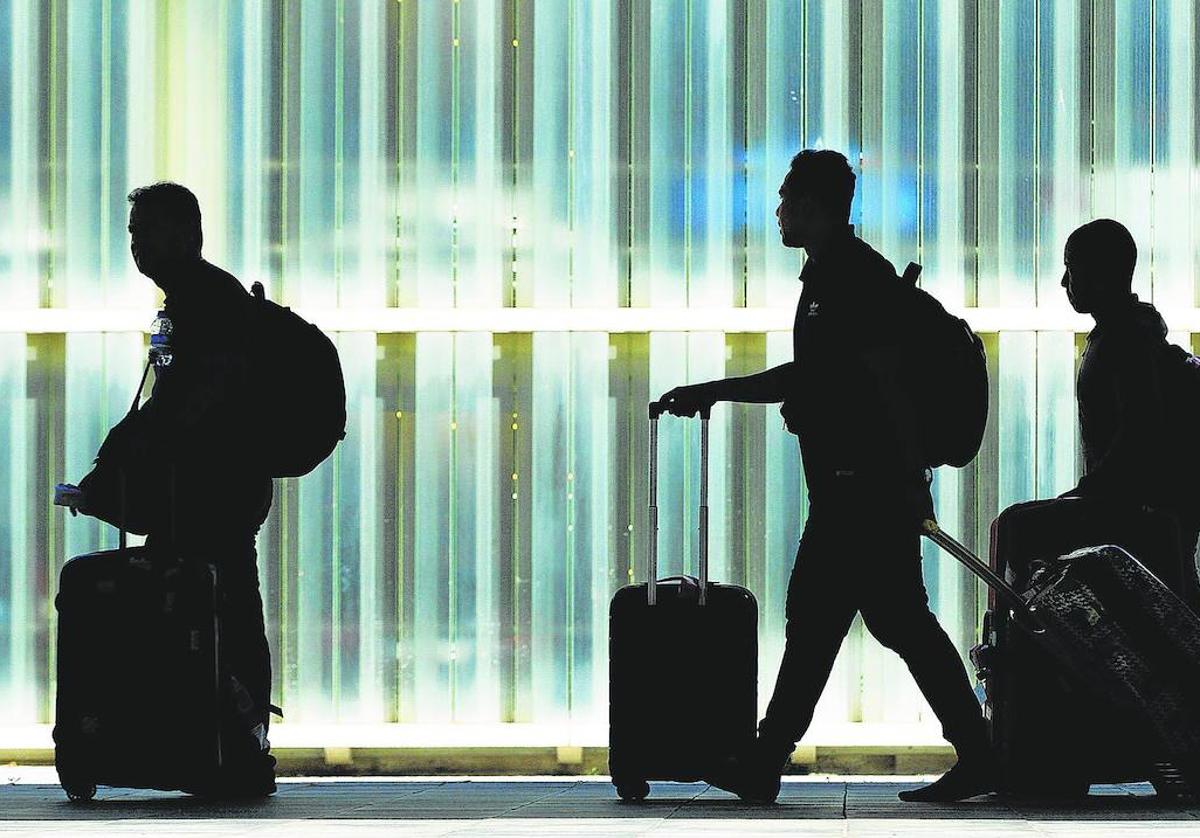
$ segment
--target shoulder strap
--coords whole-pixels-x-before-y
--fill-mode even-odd
[[[133,400],[127,416],[132,414],[138,409],[142,393],[152,362],[148,361],[145,366],[138,386],[135,392]]]

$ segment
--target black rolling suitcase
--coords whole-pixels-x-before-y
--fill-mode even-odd
[[[219,685],[219,622],[217,618],[218,578],[212,564],[170,561],[146,547],[124,548],[73,557],[62,569],[56,604],[58,612],[56,716],[54,729],[55,761],[62,786],[72,800],[90,800],[98,785],[216,793],[228,743],[222,735],[223,698]]]
[[[1148,756],[1156,768],[1155,786],[1161,792],[1200,794],[1200,621],[1191,609],[1128,552],[1112,545],[1085,548],[1063,556],[1038,562],[1020,592],[931,521],[924,522],[924,533],[991,586],[1008,610],[1010,618],[1072,678],[1098,696],[1108,698],[1126,731],[1143,739]],[[1104,740],[1112,730],[1091,730],[1092,737]]]
[[[623,587],[615,593],[610,608],[609,667],[610,717],[609,768],[619,796],[627,800],[643,799],[649,792],[648,780],[699,781],[716,760],[749,746],[755,738],[757,715],[757,602],[746,588],[707,581],[707,476],[709,421],[707,412],[701,416],[701,471],[699,579],[676,577]],[[657,432],[660,409],[656,403],[650,406],[650,580],[657,579]]]
[[[985,691],[985,714],[1000,770],[1000,791],[1008,794],[1069,797],[1086,794],[1090,784],[1160,779],[1146,738],[1124,725],[1120,711],[1107,696],[1099,695],[1064,671],[1054,657],[1010,619],[1008,609],[998,606],[992,591],[981,642],[970,653]],[[990,567],[1018,590],[1028,586],[1034,566],[1092,544],[1117,545],[1143,562],[1166,586],[1182,596],[1185,570],[1176,521],[1170,515],[1156,510],[1119,506],[1082,498],[1063,498],[1015,504],[1002,512],[991,525]],[[1095,736],[1097,730],[1108,731],[1104,737]]]

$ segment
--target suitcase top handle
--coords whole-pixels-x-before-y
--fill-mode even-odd
[[[657,420],[663,413],[667,412],[667,407],[662,401],[654,401],[649,403],[648,410],[650,420]],[[712,405],[704,405],[699,411],[701,419],[706,420],[710,418]]]
[[[647,603],[651,606],[656,604],[658,513],[657,502],[658,460],[658,421],[665,408],[658,402],[652,402],[649,406],[649,508],[650,521],[649,542],[649,561],[647,587]],[[698,604],[705,607],[707,600],[708,575],[708,464],[710,407],[706,407],[701,413],[700,503],[699,514],[699,581]]]

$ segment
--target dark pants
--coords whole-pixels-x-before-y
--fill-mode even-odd
[[[260,593],[254,542],[252,537],[248,543],[231,549],[224,561],[218,561],[218,575],[221,592],[221,654],[229,672],[239,680],[253,698],[257,711],[266,717],[271,695],[271,657],[265,630],[262,599]]]
[[[147,546],[178,553],[182,558],[211,562],[216,566],[218,575],[220,634],[219,652],[224,670],[235,678],[247,690],[255,705],[254,714],[266,718],[271,696],[271,658],[265,630],[262,599],[260,595],[254,533],[212,533],[203,545],[185,549],[173,547],[171,539],[151,534],[147,539]]]
[[[963,758],[988,749],[985,723],[959,654],[929,608],[922,575],[919,536],[912,516],[880,514],[879,498],[842,496],[831,503],[813,501],[790,579],[786,605],[786,645],[775,688],[759,733],[764,741],[797,743],[807,730],[841,644],[856,613],[861,613],[866,627],[880,643],[900,655],[943,726],[943,734]]]

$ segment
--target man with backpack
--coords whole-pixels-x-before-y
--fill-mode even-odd
[[[1167,326],[1158,311],[1131,291],[1137,256],[1136,244],[1126,227],[1112,219],[1098,219],[1078,227],[1068,238],[1064,250],[1064,273],[1062,285],[1074,310],[1092,316],[1096,326],[1089,334],[1077,377],[1077,399],[1085,472],[1077,486],[1066,494],[1113,502],[1127,507],[1153,507],[1170,513],[1179,523],[1183,550],[1182,567],[1155,568],[1194,608],[1200,611],[1200,588],[1197,584],[1194,555],[1200,527],[1200,497],[1197,493],[1195,420],[1200,399],[1200,363],[1189,353],[1166,342]]]
[[[773,801],[779,793],[781,773],[792,750],[807,730],[839,649],[856,612],[879,642],[900,654],[958,752],[959,762],[935,784],[900,795],[908,801],[952,801],[992,791],[995,771],[981,712],[958,653],[930,610],[922,576],[919,536],[921,520],[933,517],[921,434],[927,423],[917,418],[916,373],[904,365],[920,327],[905,318],[917,294],[882,256],[857,237],[848,222],[856,178],[843,154],[805,149],[795,157],[781,187],[777,215],[782,243],[807,251],[794,330],[794,360],[755,375],[675,388],[661,398],[674,415],[692,415],[718,401],[779,403],[788,429],[798,435],[811,507],[790,580],[786,605],[786,644],[775,688],[753,750],[729,758],[708,780],[748,800]]]
[[[237,278],[202,259],[201,215],[195,195],[179,184],[163,182],[133,190],[129,195],[131,252],[138,269],[166,293],[152,351],[159,354],[151,397],[112,430],[101,449],[95,469],[80,483],[78,510],[147,534],[146,546],[182,557],[214,562],[219,580],[220,655],[226,675],[221,686],[245,730],[237,753],[226,754],[231,794],[265,795],[275,792],[273,759],[266,736],[270,713],[271,665],[257,574],[255,538],[272,502],[272,481],[256,452],[263,444],[256,436],[255,386],[251,376],[254,300]],[[124,483],[117,501],[116,474]]]

